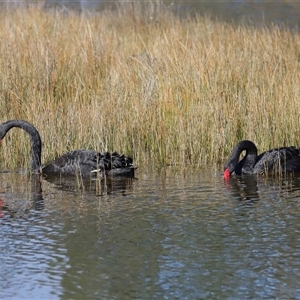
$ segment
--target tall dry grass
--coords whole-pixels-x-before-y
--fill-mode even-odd
[[[0,12],[0,93],[1,121],[12,119],[24,119],[34,124],[39,131],[43,141],[43,163],[69,150],[80,148],[89,148],[101,151],[119,151],[133,156],[140,168],[173,164],[183,167],[195,168],[223,162],[234,145],[241,139],[253,140],[260,150],[283,145],[300,145],[299,127],[300,121],[300,35],[276,28],[251,28],[226,24],[203,17],[181,19],[159,6],[141,7],[135,4],[121,7],[117,10],[91,14],[61,13],[34,8]],[[0,168],[14,168],[29,164],[29,139],[21,130],[15,129],[7,135],[0,148]]]

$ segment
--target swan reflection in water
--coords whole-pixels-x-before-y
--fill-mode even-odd
[[[112,178],[108,176],[103,179],[99,180],[92,179],[88,180],[85,178],[77,179],[73,177],[60,177],[55,176],[47,178],[47,180],[38,174],[33,174],[25,175],[7,172],[3,173],[2,183],[8,186],[3,188],[0,197],[0,220],[6,220],[10,218],[15,218],[22,217],[30,211],[36,211],[36,212],[44,210],[45,204],[44,198],[48,198],[53,193],[55,196],[55,190],[59,190],[70,194],[70,192],[76,195],[103,196],[108,195],[119,194],[125,196],[132,193],[133,184],[138,178],[117,177],[112,179]],[[43,192],[43,187],[46,192]],[[20,175],[22,178],[20,181]]]
[[[270,176],[266,177],[255,175],[233,176],[224,180],[225,186],[227,191],[236,199],[246,204],[253,204],[259,200],[266,199],[275,199],[279,196],[285,197],[290,197],[293,199],[300,197],[300,174],[297,173],[293,174],[285,174],[285,176]]]
[[[255,176],[246,176],[242,177],[238,176],[236,177],[232,177],[226,180],[225,181],[226,189],[231,192],[231,194],[234,198],[238,200],[243,201],[246,203],[251,203],[255,202],[259,200],[258,186],[257,177]]]
[[[1,172],[6,174],[8,176],[3,176],[3,182],[9,186],[3,190],[0,200],[0,218],[4,218],[13,217],[20,215],[21,208],[11,203],[16,200],[22,198],[21,202],[26,202],[24,211],[24,203],[20,203],[23,208],[23,213],[31,210],[38,211],[42,211],[45,207],[42,190],[41,177],[37,174],[31,174],[27,181],[20,180],[16,183],[10,176],[19,176],[12,173],[6,172]],[[20,175],[23,179],[24,175]],[[30,204],[28,206],[28,200]],[[12,188],[13,192],[10,191]]]
[[[76,177],[78,178],[62,176],[64,177],[51,176],[46,178],[46,181],[50,183],[54,188],[64,191],[83,192],[89,192],[97,196],[108,195],[116,193],[126,195],[132,191],[133,184],[138,178],[124,177],[118,177],[104,176],[104,178],[84,178]]]

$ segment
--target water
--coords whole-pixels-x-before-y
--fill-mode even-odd
[[[76,180],[49,182],[43,181],[40,189],[38,183],[22,174],[1,173],[0,196],[2,200],[0,226],[0,299],[208,299],[270,299],[279,298],[300,299],[300,243],[299,239],[300,178],[276,179],[236,178],[225,183],[220,173],[208,170],[191,174],[180,174],[169,169],[161,173],[139,170],[135,180],[123,180],[111,182],[97,186],[95,182],[87,183],[83,191]]]

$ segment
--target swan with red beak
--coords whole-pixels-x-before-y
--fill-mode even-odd
[[[258,153],[256,145],[251,141],[247,140],[243,140],[236,145],[232,151],[230,156],[224,166],[224,178],[227,179],[234,175],[268,174],[275,174],[287,172],[287,173],[296,172],[300,172],[300,149],[292,146],[276,148],[266,151],[259,155],[256,153]],[[242,152],[246,151],[245,152],[245,156],[241,159],[240,158]]]

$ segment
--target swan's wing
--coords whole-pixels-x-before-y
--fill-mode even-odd
[[[76,175],[76,174],[85,176],[90,175],[91,171],[99,167],[98,163],[99,161],[97,152],[92,150],[76,150],[67,153],[57,158],[52,162],[45,166],[42,171],[45,174],[49,175],[51,174]]]
[[[91,150],[76,150],[67,153],[61,156],[56,159],[51,163],[47,165],[43,168],[43,173],[47,175],[54,174],[72,175],[76,175],[76,174],[84,176],[92,175],[93,173],[100,172],[105,173],[108,175],[133,175],[134,170],[135,168],[132,163],[132,158],[128,157],[124,155],[120,155],[116,152],[111,153],[109,152],[102,153]]]
[[[261,154],[257,157],[256,163],[254,167],[254,173],[268,173],[273,172],[275,173],[285,171],[289,171],[287,167],[291,168],[294,163],[295,165],[298,160],[300,165],[300,150],[294,147],[282,147],[280,148],[276,148],[265,152]]]
[[[286,162],[286,171],[289,172],[300,172],[300,157],[296,157]]]
[[[134,171],[137,167],[133,165],[133,161],[131,157],[126,156],[122,153],[121,155],[116,152],[111,153],[107,152],[105,153],[101,153],[100,156],[100,165],[107,175],[133,175]]]

